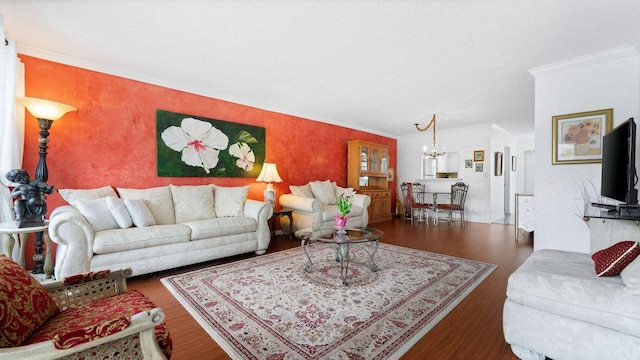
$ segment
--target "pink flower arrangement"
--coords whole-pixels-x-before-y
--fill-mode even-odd
[[[337,204],[336,203],[338,210],[339,217],[344,217],[348,214],[350,213],[353,203],[353,196],[346,196],[343,192],[338,199]]]

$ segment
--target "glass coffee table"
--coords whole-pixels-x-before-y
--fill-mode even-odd
[[[301,240],[301,246],[307,258],[308,262],[304,269],[307,272],[311,272],[313,263],[307,249],[307,247],[316,242],[335,245],[336,252],[334,260],[340,264],[342,285],[347,285],[349,262],[351,261],[350,246],[357,246],[362,249],[368,256],[368,266],[372,272],[376,272],[378,268],[374,261],[374,257],[377,251],[380,239],[384,238],[384,233],[380,230],[374,228],[366,227],[364,228],[354,228],[345,230],[344,233],[339,233],[335,230],[328,229],[314,232],[310,229],[304,229],[296,231],[295,236]]]

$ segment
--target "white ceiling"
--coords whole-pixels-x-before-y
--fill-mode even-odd
[[[527,70],[540,66],[624,45],[640,48],[640,0],[560,0],[340,1],[276,0],[272,1],[76,0],[0,0],[0,11],[4,16],[6,36],[16,40],[22,53],[233,102],[367,131],[396,138],[415,133],[414,122],[426,123],[433,113],[438,113],[438,129],[477,124],[494,123],[517,136],[532,135],[534,128],[534,80]]]

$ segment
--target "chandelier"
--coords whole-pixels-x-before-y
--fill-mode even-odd
[[[430,152],[427,152],[428,149],[426,145],[423,148],[423,156],[426,158],[430,158],[435,159],[440,156],[446,155],[446,149],[447,148],[443,147],[441,152],[438,151],[436,141],[436,114],[434,114],[431,120],[425,127],[421,128],[418,123],[414,124],[417,130],[423,132],[421,131],[426,131],[433,127],[432,143]]]

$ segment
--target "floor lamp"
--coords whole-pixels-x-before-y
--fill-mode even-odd
[[[48,181],[48,170],[46,162],[48,143],[49,130],[53,122],[59,119],[68,112],[78,110],[74,107],[53,101],[28,97],[21,97],[16,100],[24,105],[29,112],[37,119],[40,128],[39,149],[39,158],[35,173],[35,179],[44,182]],[[35,254],[33,258],[35,262],[33,273],[38,274],[43,273],[44,260],[42,232],[36,234],[35,249]]]

